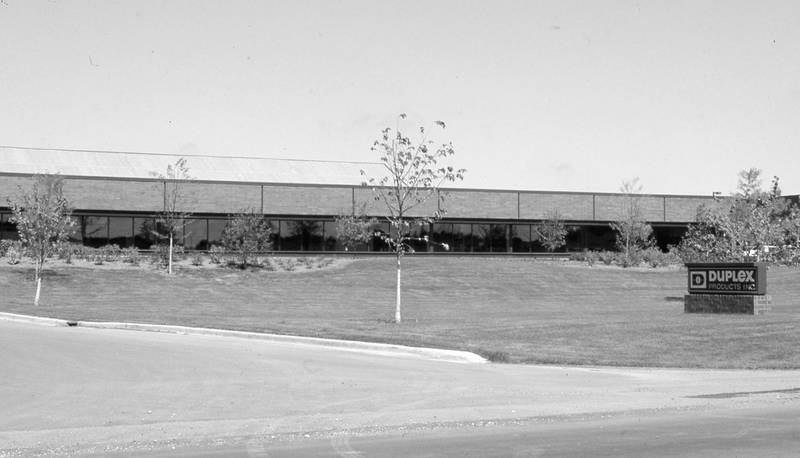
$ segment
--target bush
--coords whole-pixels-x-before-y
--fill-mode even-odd
[[[191,256],[191,261],[192,265],[197,266],[199,266],[198,267],[203,265],[203,261],[202,254],[198,252],[196,252]]]
[[[222,246],[212,245],[208,251],[208,253],[211,263],[215,264],[219,264],[221,263],[226,251]]]
[[[25,253],[24,247],[20,241],[14,241],[7,246],[5,253],[5,257],[7,257],[7,263],[11,265],[15,265],[20,263],[22,258]]]
[[[118,245],[114,244],[103,245],[99,250],[99,254],[104,262],[116,262],[120,260],[122,256],[122,249]]]
[[[6,239],[2,239],[4,240],[0,240],[0,257],[5,257],[9,250],[14,244],[14,241]]]
[[[135,247],[130,247],[122,250],[121,254],[123,262],[132,264],[133,265],[139,265],[140,261],[140,255],[139,250]]]
[[[162,266],[167,266],[169,259],[169,244],[155,244],[149,248],[154,251],[155,255],[154,262],[158,262]],[[185,259],[185,248],[181,245],[173,245],[173,261],[179,261]]]
[[[643,262],[654,268],[659,267],[663,267],[682,264],[681,259],[673,249],[666,253],[655,247],[651,247],[641,252]]]
[[[56,251],[56,255],[58,259],[63,260],[68,264],[72,264],[73,258],[77,257],[81,253],[82,245],[66,241],[58,244]]]
[[[618,254],[614,252],[604,250],[596,254],[598,258],[604,265],[610,265],[614,264],[617,260]]]

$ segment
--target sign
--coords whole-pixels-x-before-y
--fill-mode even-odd
[[[688,293],[693,294],[729,294],[762,295],[766,294],[766,265],[761,263],[690,263],[686,265],[688,272]]]

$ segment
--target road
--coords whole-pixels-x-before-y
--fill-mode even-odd
[[[0,413],[0,456],[115,455],[194,456],[207,449],[210,456],[410,456],[506,456],[635,455],[639,456],[741,454],[757,449],[759,454],[779,456],[800,450],[800,371],[740,371],[572,367],[445,363],[406,357],[387,357],[329,348],[223,337],[43,326],[0,321]]]

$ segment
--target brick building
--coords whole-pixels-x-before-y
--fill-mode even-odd
[[[342,249],[336,238],[335,217],[365,207],[367,215],[380,217],[382,208],[374,200],[370,189],[361,186],[359,170],[363,169],[375,176],[380,174],[380,164],[347,162],[270,159],[244,157],[186,156],[192,180],[182,185],[181,211],[192,213],[180,238],[187,249],[205,249],[219,241],[230,214],[245,209],[263,213],[272,224],[275,250],[283,251],[338,251]],[[151,230],[155,214],[164,209],[167,185],[158,176],[179,159],[177,155],[0,147],[0,238],[12,238],[16,235],[6,202],[29,184],[35,173],[58,173],[65,177],[64,191],[73,206],[78,229],[72,237],[76,241],[95,247],[111,243],[124,247],[148,248],[155,242]],[[487,253],[530,253],[544,250],[536,240],[534,228],[552,210],[557,210],[571,229],[566,250],[604,249],[613,247],[614,235],[608,223],[620,217],[626,198],[623,194],[574,192],[470,189],[446,189],[445,194],[445,218],[419,229],[420,234],[431,234],[437,241],[449,243],[452,252]],[[711,200],[711,196],[659,195],[646,194],[639,197],[644,216],[653,227],[658,244],[663,248],[678,241],[694,217],[698,206]],[[360,248],[365,251],[381,251],[387,248],[377,241]],[[418,213],[429,214],[438,203],[433,199]],[[388,230],[388,223],[380,221],[375,230]]]

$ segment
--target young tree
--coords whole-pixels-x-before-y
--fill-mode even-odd
[[[237,253],[240,267],[245,268],[249,265],[251,260],[257,253],[270,250],[272,248],[271,235],[271,228],[269,222],[265,219],[263,214],[256,213],[251,209],[247,209],[242,211],[230,219],[223,231],[222,236],[222,242],[224,247],[228,250]]]
[[[787,199],[781,196],[778,177],[774,177],[769,191],[763,191],[761,187],[761,170],[753,168],[740,171],[737,191],[729,197],[717,200],[713,205],[701,206],[698,210],[695,224],[691,225],[681,242],[679,248],[685,261],[741,261],[754,258],[758,261],[768,260],[773,257],[770,248],[777,248],[779,252],[786,249],[785,245],[791,245],[794,239],[792,234],[798,223],[796,206]]]
[[[184,198],[182,186],[187,181],[193,179],[190,175],[185,158],[180,158],[173,164],[168,164],[165,175],[152,173],[164,182],[164,206],[163,211],[158,213],[156,221],[157,227],[154,233],[157,237],[168,240],[168,258],[167,262],[168,274],[172,275],[173,269],[174,237],[185,227],[186,219],[192,214],[178,210],[183,204]]]
[[[34,305],[38,306],[40,297],[42,272],[46,261],[55,251],[58,243],[65,241],[73,229],[74,222],[70,216],[71,211],[68,200],[63,196],[63,178],[57,175],[36,175],[31,191],[22,194],[17,202],[9,202],[13,212],[12,221],[16,224],[20,239],[30,256],[34,259],[36,288]]]
[[[617,233],[616,238],[616,244],[618,249],[623,252],[625,259],[625,265],[631,265],[632,261],[632,255],[640,250],[649,246],[652,244],[652,228],[645,220],[642,214],[639,195],[642,189],[638,177],[628,181],[623,182],[620,190],[625,196],[625,203],[618,220],[611,223],[611,228]]]
[[[362,206],[361,210],[358,216],[354,214],[340,214],[335,218],[337,235],[337,239],[345,246],[345,250],[349,251],[354,249],[361,244],[369,243],[375,233],[372,228],[377,221],[375,218],[368,218],[365,213],[365,206]]]
[[[545,215],[545,219],[536,226],[535,229],[539,239],[544,247],[551,253],[566,244],[566,237],[568,231],[558,210],[551,210]]]
[[[373,144],[371,150],[377,154],[384,169],[384,175],[379,177],[370,177],[362,170],[362,185],[371,187],[375,200],[381,202],[384,210],[384,218],[391,224],[389,233],[380,236],[395,254],[396,260],[396,292],[395,323],[401,323],[401,259],[406,254],[414,251],[409,242],[419,239],[410,235],[413,227],[428,224],[442,215],[444,194],[437,191],[442,183],[463,179],[464,169],[457,169],[440,163],[456,153],[451,142],[437,143],[429,138],[429,132],[423,127],[419,128],[418,136],[413,139],[400,129],[400,121],[406,118],[405,114],[400,114],[396,129],[384,128],[381,135]],[[438,209],[423,217],[412,217],[410,212],[432,199],[439,199]],[[435,121],[435,128],[444,130],[446,124],[441,121]],[[422,240],[431,243],[426,235]]]

